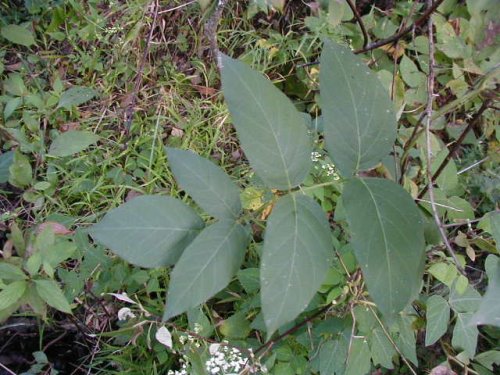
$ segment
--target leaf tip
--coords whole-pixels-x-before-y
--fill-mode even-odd
[[[162,321],[166,322],[167,321],[176,316],[180,314],[180,313],[169,307],[168,302],[167,304],[167,308],[166,308],[162,318]]]

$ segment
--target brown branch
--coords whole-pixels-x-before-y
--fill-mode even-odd
[[[364,24],[361,16],[352,0],[346,0],[346,1],[353,13],[362,32],[363,36],[363,48],[367,47],[369,41],[369,37]]]
[[[482,115],[487,108],[488,110],[491,100],[486,100],[482,105],[479,110],[475,113],[470,121],[459,137],[454,143],[447,155],[431,178],[430,182],[433,183],[437,179],[453,157],[456,152],[462,144],[466,136],[477,124],[480,120]],[[426,185],[420,193],[419,192],[418,198],[421,199],[429,189],[429,185]]]
[[[210,49],[212,57],[217,63],[217,67],[221,70],[221,65],[219,61],[219,51],[217,39],[217,31],[218,25],[222,16],[223,10],[228,1],[229,0],[218,0],[215,11],[206,23],[204,33],[210,44]]]
[[[277,343],[289,335],[295,332],[311,321],[323,314],[331,308],[331,306],[327,305],[313,314],[309,317],[303,320],[283,333],[277,337],[265,343],[256,349],[254,353],[256,354],[260,352],[266,348],[266,351],[270,349]]]
[[[355,54],[363,53],[397,41],[407,34],[411,32],[415,28],[421,26],[444,1],[445,0],[437,0],[434,4],[425,11],[414,23],[391,36],[385,39],[380,40],[369,44],[360,49],[354,51]]]
[[[427,113],[424,111],[420,116],[416,123],[410,136],[408,140],[405,144],[403,148],[403,153],[401,157],[402,163],[400,168],[401,174],[399,184],[403,184],[405,174],[407,165],[409,161],[408,156],[409,151],[413,145],[414,142],[418,133],[418,131]]]
[[[426,171],[428,183],[429,198],[434,219],[443,241],[459,272],[465,275],[465,273],[450,243],[438,213],[436,205],[434,192],[433,179],[431,168],[432,160],[431,134],[434,97],[435,69],[435,50],[433,24],[432,18],[428,18],[428,33],[429,55],[429,72],[427,82],[427,89],[426,120],[425,130],[426,140]],[[427,2],[429,9],[433,9],[433,0],[427,0]]]

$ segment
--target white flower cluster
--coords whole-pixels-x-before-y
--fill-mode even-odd
[[[182,367],[180,370],[169,370],[167,374],[168,375],[189,375],[187,371],[187,364],[183,362]]]
[[[205,364],[206,369],[209,374],[218,375],[238,374],[240,370],[244,369],[248,359],[242,356],[242,353],[236,348],[229,348],[228,346],[215,344],[210,347],[211,357]]]
[[[243,371],[249,374],[263,374],[267,373],[267,369],[259,363],[257,364],[252,364],[254,357],[250,349],[250,357],[245,357],[238,348],[230,347],[225,343],[214,343],[209,346],[209,351],[210,355],[209,359],[205,361],[205,367],[209,375],[238,375]],[[190,366],[189,359],[185,354],[180,358],[181,368],[178,370],[169,370],[167,375],[189,375]],[[188,334],[179,336],[179,342],[183,345],[185,349],[190,347],[200,348],[201,344],[198,338]],[[194,331],[197,335],[203,330],[199,324],[195,324]]]
[[[321,154],[319,152],[313,151],[311,154],[311,160],[314,162],[318,162],[321,158]]]
[[[332,164],[327,163],[322,165],[321,168],[327,172],[327,176],[334,176],[334,179],[337,180],[340,178],[336,172],[334,165]]]
[[[321,153],[314,151],[311,154],[311,160],[316,163],[319,162],[321,166],[321,169],[325,170],[327,176],[332,176],[334,180],[339,180],[340,178],[338,174],[334,165],[323,161]],[[318,170],[320,169],[319,165],[315,165],[314,168]]]

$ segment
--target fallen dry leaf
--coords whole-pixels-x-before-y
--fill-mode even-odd
[[[69,230],[63,225],[59,223],[50,221],[48,221],[39,225],[37,229],[37,234],[41,233],[44,230],[48,227],[50,227],[54,234],[59,235],[65,235],[72,234],[75,232],[70,230]]]

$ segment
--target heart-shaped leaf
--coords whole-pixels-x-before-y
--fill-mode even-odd
[[[397,354],[393,346],[382,329],[377,327],[378,328],[374,328],[369,337],[370,349],[372,360],[375,365],[379,364],[388,369],[393,369],[394,367],[392,362],[392,358]]]
[[[458,313],[456,316],[455,326],[453,331],[452,344],[454,348],[459,348],[464,350],[468,354],[469,358],[473,358],[475,356],[477,345],[477,341],[479,332],[476,326],[469,323],[472,317],[472,313]]]
[[[348,352],[349,342],[340,337],[333,340],[329,340],[324,343],[321,347],[319,354],[319,365],[321,374],[343,374],[345,370],[345,362]]]
[[[427,300],[426,321],[427,319],[425,345],[427,346],[432,345],[446,333],[450,317],[450,307],[445,299],[439,295],[433,295]]]

